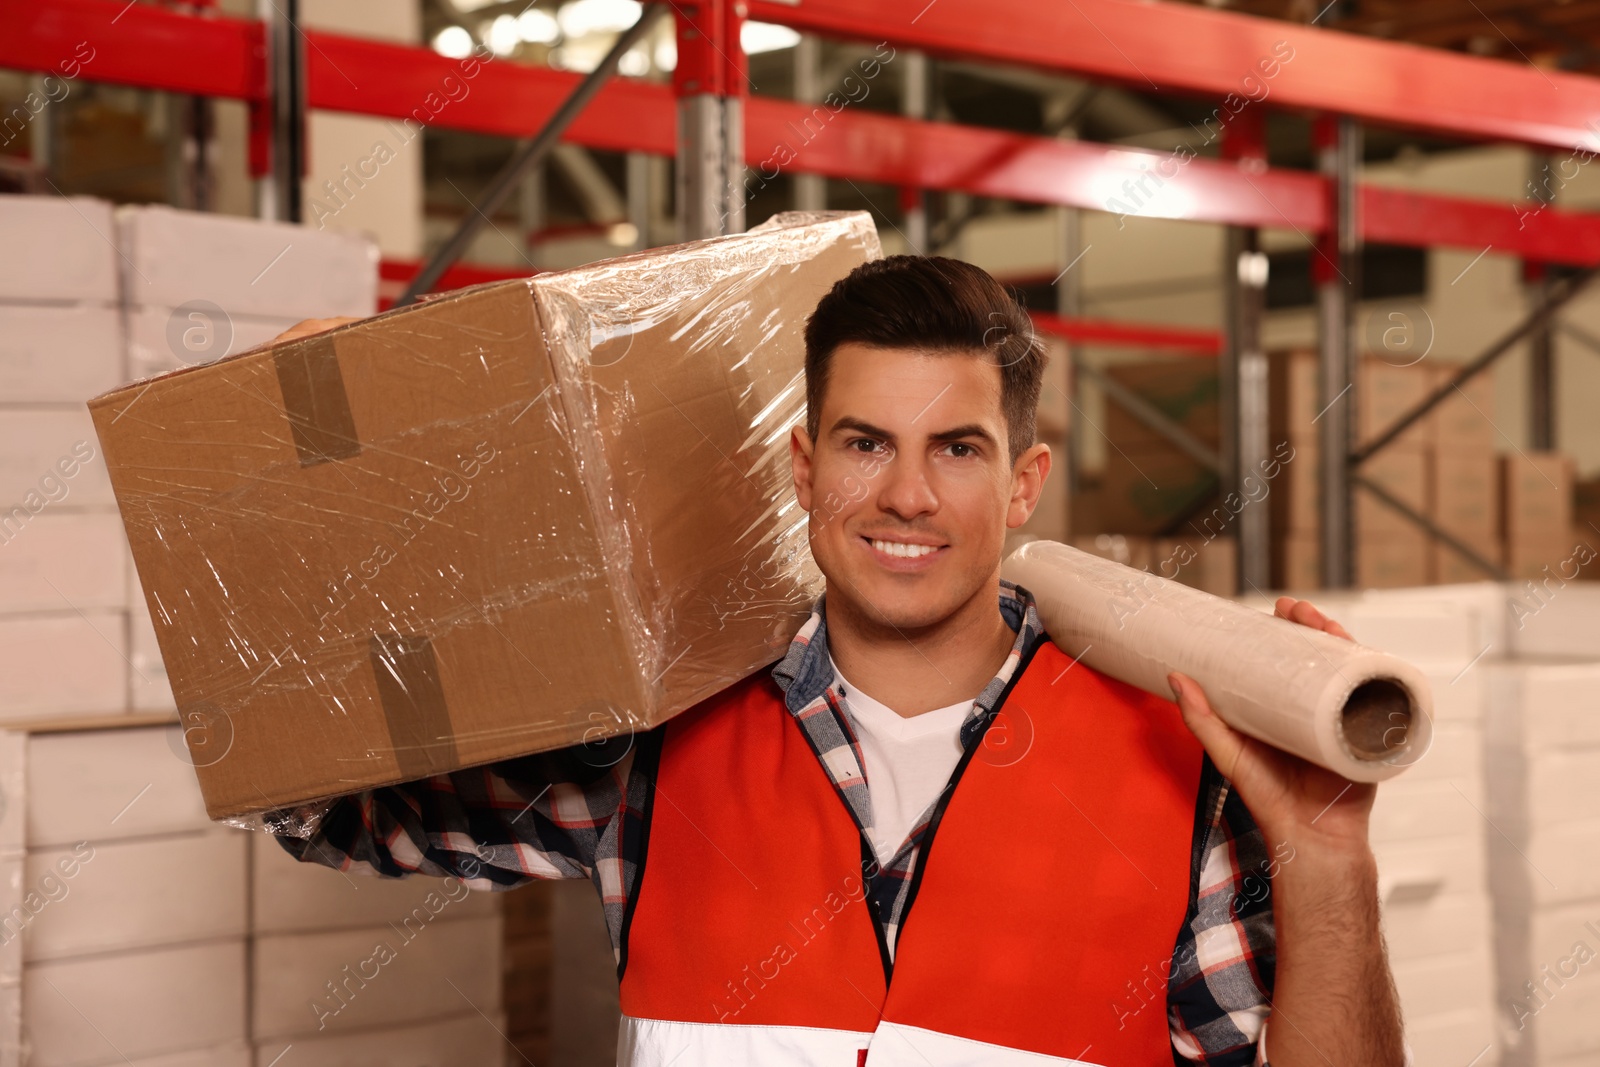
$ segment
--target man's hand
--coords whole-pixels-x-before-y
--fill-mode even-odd
[[[336,317],[324,319],[310,319],[301,321],[282,333],[273,338],[269,345],[297,339],[330,330],[340,326],[359,321],[357,317]]]
[[[1380,927],[1376,864],[1368,842],[1368,821],[1377,786],[1350,782],[1339,775],[1239,733],[1215,715],[1198,683],[1176,672],[1169,678],[1185,721],[1223,775],[1229,779],[1260,828],[1270,855],[1287,842],[1293,849],[1270,878],[1276,938],[1275,984],[1263,1040],[1273,1067],[1346,1067],[1400,1067],[1406,1062],[1400,1012]],[[1349,640],[1351,635],[1309,603],[1284,597],[1275,603],[1276,616]]]
[[[1270,841],[1318,842],[1329,848],[1367,849],[1368,816],[1376,793],[1376,785],[1351,782],[1340,775],[1236,731],[1215,714],[1198,682],[1175,671],[1169,678],[1186,724],[1200,741],[1221,773],[1228,778]],[[1309,602],[1282,596],[1275,604],[1275,616],[1349,640],[1351,635],[1340,625],[1323,614]]]

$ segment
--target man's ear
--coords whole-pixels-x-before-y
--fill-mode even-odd
[[[792,475],[797,499],[803,511],[808,514],[811,512],[813,461],[813,443],[809,435],[803,428],[797,426],[791,429],[790,448]]]
[[[1052,465],[1052,454],[1048,445],[1041,443],[1031,447],[1020,456],[1013,468],[1011,487],[1012,491],[1007,513],[1007,528],[1012,529],[1020,528],[1030,518],[1037,506]]]

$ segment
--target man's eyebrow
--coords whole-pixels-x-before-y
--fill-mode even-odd
[[[853,431],[890,441],[894,440],[895,435],[889,431],[878,427],[861,419],[850,416],[841,416],[830,428],[830,434],[846,431]]]
[[[992,445],[996,443],[992,435],[984,428],[977,424],[968,424],[930,434],[930,439],[938,441],[953,441],[965,438],[975,438],[985,441]]]

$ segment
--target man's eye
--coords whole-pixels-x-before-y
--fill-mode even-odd
[[[881,443],[872,439],[859,438],[850,441],[850,447],[858,451],[866,453],[871,453],[875,451],[880,447]]]
[[[965,458],[976,454],[976,449],[971,445],[960,442],[952,442],[949,446],[952,455],[956,458]]]

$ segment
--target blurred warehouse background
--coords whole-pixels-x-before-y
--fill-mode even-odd
[[[1438,739],[1428,762],[1381,791],[1374,824],[1388,937],[1418,1067],[1600,1064],[1600,686],[1600,285],[1600,2],[1290,0],[1038,3],[964,0],[705,0],[656,21],[548,154],[485,211],[495,178],[644,11],[634,0],[227,0],[186,4],[122,0],[0,1],[0,863],[0,1062],[52,1066],[614,1063],[617,979],[593,887],[576,881],[426,905],[439,882],[382,883],[291,863],[271,840],[207,822],[84,400],[134,379],[243,352],[306,317],[367,316],[394,305],[431,265],[435,291],[579,264],[756,224],[781,210],[869,210],[886,250],[967,258],[1018,289],[1053,353],[1039,433],[1068,458],[1026,531],[1265,606],[1272,590],[1310,591],[1362,641],[1423,663],[1437,685]],[[341,976],[424,908],[426,928],[390,969],[352,994]]]

